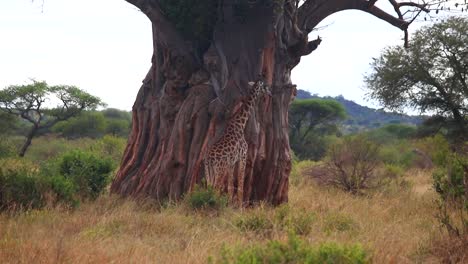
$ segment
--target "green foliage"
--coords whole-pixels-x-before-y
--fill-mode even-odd
[[[92,153],[78,150],[77,150],[66,153],[62,156],[59,162],[59,169],[60,175],[62,175],[73,182],[79,191],[80,195],[85,198],[95,199],[105,188],[110,178],[110,174],[113,169],[112,161],[108,158],[99,158]]]
[[[450,17],[438,23],[424,27],[416,32],[411,38],[412,42],[408,49],[401,47],[388,47],[381,56],[372,62],[373,72],[365,78],[371,97],[377,100],[388,109],[401,110],[406,107],[411,107],[424,112],[436,112],[442,116],[449,116],[458,124],[458,136],[466,136],[467,126],[468,103],[467,99],[466,81],[462,76],[468,75],[468,62],[466,58],[466,51],[468,47],[468,19],[464,17]]]
[[[42,207],[44,204],[44,200],[42,196],[42,185],[37,176],[38,176],[37,169],[31,164],[27,163],[23,163],[17,160],[8,159],[6,160],[0,160],[0,210],[12,210],[34,208]]]
[[[101,137],[105,133],[106,127],[106,121],[103,114],[99,112],[85,112],[71,119],[59,123],[52,128],[53,131],[62,135],[68,138],[88,137],[93,138]]]
[[[19,122],[18,118],[5,112],[0,111],[0,135],[9,134],[13,133],[18,127],[19,126]]]
[[[427,137],[419,141],[418,144],[419,148],[423,150],[430,155],[432,161],[436,166],[440,167],[444,167],[448,163],[448,159],[451,153],[450,149],[450,145],[446,138],[442,134],[438,134],[432,137]]]
[[[244,264],[265,263],[274,264],[287,263],[315,263],[358,264],[369,263],[370,259],[367,253],[360,244],[350,245],[342,245],[331,242],[323,243],[316,246],[312,246],[294,235],[290,235],[287,242],[283,242],[274,240],[270,241],[265,245],[254,245],[243,247],[231,248],[225,245],[221,253],[221,259],[218,263],[229,263]]]
[[[383,169],[383,178],[396,178],[402,176],[404,173],[404,169],[401,167],[397,165],[391,164],[384,164]]]
[[[79,195],[77,192],[77,188],[71,180],[64,177],[60,175],[50,176],[44,176],[44,181],[46,185],[51,192],[54,196],[54,200],[61,203],[75,207],[80,203],[77,198]]]
[[[415,156],[412,150],[413,150],[410,144],[406,141],[398,141],[400,142],[395,141],[393,144],[381,145],[379,152],[379,159],[384,163],[388,165],[393,165],[397,167],[408,168],[412,165],[415,158]]]
[[[41,82],[33,81],[31,84],[10,86],[0,91],[0,110],[14,116],[20,117],[31,124],[31,127],[24,145],[19,155],[23,157],[29,145],[30,140],[41,131],[47,131],[58,122],[66,120],[77,115],[82,111],[88,109],[93,109],[103,104],[100,99],[74,86],[58,85],[60,86],[49,86],[45,81]],[[55,101],[60,102],[53,108],[48,108],[48,101]]]
[[[116,120],[112,119],[107,121],[106,127],[105,129],[105,133],[108,134],[115,136],[119,136],[124,137],[128,136],[130,129],[130,122],[126,120]]]
[[[68,120],[57,123],[52,129],[53,132],[59,133],[63,136],[69,138],[77,138],[82,137],[99,138],[106,134],[110,134],[114,136],[127,137],[129,133],[131,124],[131,117],[128,112],[112,109],[106,109],[102,111],[86,111],[75,117]]]
[[[264,211],[252,211],[251,213],[241,216],[243,217],[238,218],[235,224],[237,228],[244,232],[248,231],[257,233],[258,234],[267,234],[273,230],[274,224],[273,222]]]
[[[312,225],[316,220],[316,214],[312,213],[302,210],[295,210],[291,209],[288,205],[283,205],[276,209],[275,220],[275,224],[280,226],[284,229],[298,235],[308,235],[312,229]]]
[[[114,136],[109,135],[105,135],[103,138],[99,139],[96,143],[92,145],[91,150],[100,156],[103,156],[111,158],[115,165],[119,163],[125,149],[127,143],[126,139]]]
[[[290,143],[292,148],[297,156],[302,159],[310,159],[319,160],[325,153],[329,141],[326,135],[338,134],[337,122],[344,119],[346,115],[345,111],[342,105],[334,100],[312,99],[306,99],[304,100],[295,100],[291,105],[289,112],[289,121],[291,126],[290,135]]]
[[[110,134],[114,136],[127,137],[130,131],[132,118],[131,114],[128,112],[112,108],[108,108],[100,112],[104,115],[106,120],[106,124],[105,133]]]
[[[450,234],[459,237],[466,237],[468,234],[468,172],[468,156],[452,153],[446,157],[444,166],[440,168],[433,173],[434,187],[439,196],[439,213],[438,218],[442,225],[445,226]]]
[[[413,137],[416,133],[417,129],[415,126],[402,124],[389,124],[377,129],[375,129],[367,133],[369,139],[380,144],[387,143],[385,144],[396,142],[402,139],[409,139]]]
[[[224,209],[227,205],[228,201],[227,197],[218,193],[215,189],[209,186],[205,188],[199,187],[201,186],[196,186],[195,189],[186,196],[186,201],[188,205],[191,209],[198,210],[203,209],[216,210],[220,210]]]
[[[2,135],[0,135],[0,159],[2,158],[11,157],[15,155],[16,155],[17,151],[15,144],[7,137]]]
[[[35,166],[30,162],[20,159],[1,159],[0,164],[0,210],[21,210],[35,208],[40,208],[46,205],[60,203],[71,206],[75,206],[79,203],[76,199],[76,191],[73,183],[62,176],[51,176],[43,172],[40,167]]]

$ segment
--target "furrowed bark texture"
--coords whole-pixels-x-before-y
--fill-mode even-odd
[[[248,4],[240,16],[236,10],[236,0],[219,1],[217,20],[209,47],[201,52],[194,43],[184,39],[170,22],[165,19],[156,1],[144,0],[126,0],[142,10],[152,22],[154,50],[152,66],[143,82],[133,108],[133,127],[119,170],[111,186],[111,191],[124,196],[147,197],[176,200],[196,185],[201,183],[204,176],[203,157],[207,150],[222,134],[227,123],[248,93],[248,82],[256,80],[263,75],[272,92],[272,97],[261,97],[245,128],[245,138],[249,146],[245,176],[244,204],[265,201],[272,204],[278,204],[288,201],[288,179],[291,168],[291,160],[288,133],[288,107],[295,94],[295,86],[291,84],[290,74],[293,67],[299,63],[300,58],[316,49],[321,40],[307,41],[307,34],[323,19],[331,13],[347,9],[362,8],[371,13],[377,10],[366,1],[350,0],[346,6],[339,0],[309,0],[299,9],[293,1],[244,1]]]

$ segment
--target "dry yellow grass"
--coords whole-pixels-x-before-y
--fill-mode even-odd
[[[280,209],[261,206],[246,210],[226,209],[218,215],[189,211],[185,205],[177,205],[158,210],[153,206],[142,206],[131,201],[105,196],[95,202],[82,205],[74,211],[67,211],[57,208],[31,211],[13,216],[5,214],[0,214],[0,263],[206,263],[209,256],[218,256],[223,245],[232,246],[238,244],[263,243],[270,239],[286,240],[288,231],[273,222]],[[310,232],[301,238],[313,243],[332,241],[343,243],[361,243],[371,254],[374,263],[391,263],[438,262],[427,254],[432,239],[438,235],[439,229],[435,217],[434,192],[426,185],[430,183],[430,172],[410,171],[406,177],[413,185],[411,189],[403,188],[385,192],[378,192],[368,197],[350,195],[338,190],[320,187],[310,182],[290,187],[290,215],[308,211],[314,215],[310,228]],[[237,220],[253,214],[260,214],[273,223],[266,232],[244,231],[236,226]]]

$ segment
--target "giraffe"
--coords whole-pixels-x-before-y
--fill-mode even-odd
[[[249,94],[246,100],[240,108],[229,121],[220,139],[213,144],[209,149],[204,159],[205,177],[208,185],[221,190],[227,179],[229,199],[233,199],[234,189],[234,177],[233,175],[235,166],[239,161],[239,175],[237,181],[237,199],[240,206],[242,206],[246,160],[247,155],[248,145],[244,136],[244,129],[259,95],[264,94],[271,94],[268,88],[262,80],[255,82],[249,82],[250,89]]]

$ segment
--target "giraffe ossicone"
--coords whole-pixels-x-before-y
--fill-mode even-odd
[[[208,185],[213,187],[219,191],[223,191],[226,184],[227,184],[229,199],[232,200],[234,196],[234,170],[236,165],[239,164],[239,171],[237,179],[237,186],[236,195],[239,206],[242,206],[244,197],[243,196],[246,162],[248,145],[245,139],[244,132],[246,124],[255,105],[259,96],[266,94],[271,94],[268,88],[261,79],[257,81],[248,83],[250,87],[248,97],[240,108],[228,122],[222,135],[208,150],[204,158],[205,176]]]

